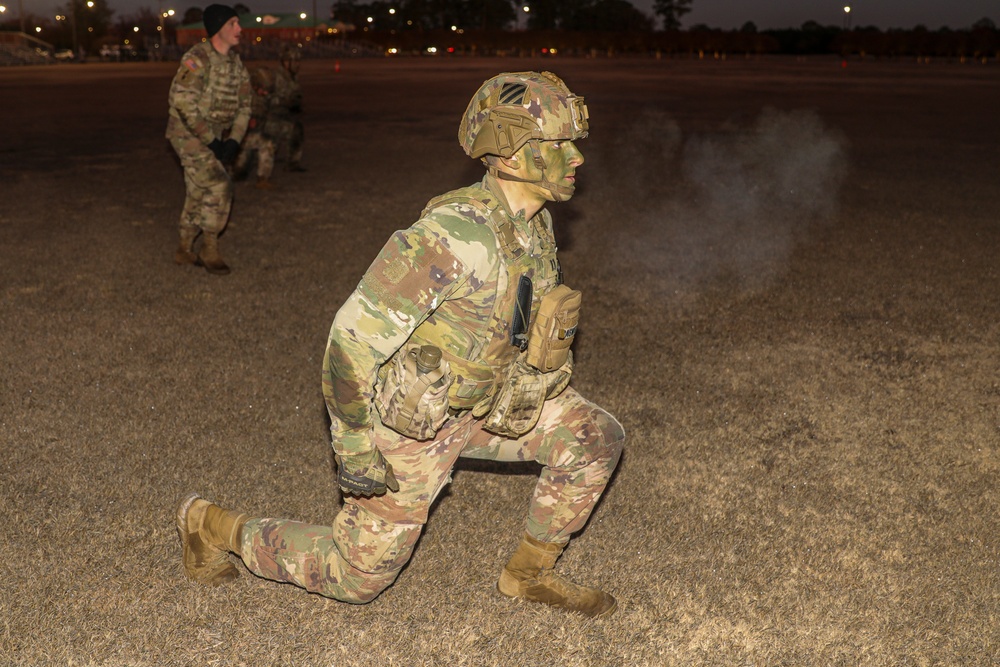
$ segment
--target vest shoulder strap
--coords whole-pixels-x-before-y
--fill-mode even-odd
[[[514,230],[513,223],[505,213],[502,205],[498,199],[488,191],[478,186],[471,186],[446,193],[431,200],[425,207],[421,215],[425,216],[433,209],[452,204],[465,204],[474,208],[482,214],[490,228],[494,233],[497,239],[501,250],[508,259],[516,259],[526,252],[517,241]]]

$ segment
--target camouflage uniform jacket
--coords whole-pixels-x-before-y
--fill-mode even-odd
[[[340,455],[370,452],[374,394],[379,368],[410,344],[434,343],[451,365],[454,378],[448,394],[451,408],[465,411],[489,396],[496,382],[521,351],[512,343],[511,332],[521,275],[532,281],[532,320],[542,297],[561,282],[550,213],[545,208],[529,220],[512,214],[493,176],[487,175],[480,184],[457,190],[431,201],[418,221],[390,238],[334,319],[324,360],[323,389],[330,417],[334,448]]]
[[[249,75],[238,54],[232,50],[226,55],[219,54],[207,40],[195,45],[182,56],[179,68],[173,79],[169,94],[169,117],[166,135],[168,139],[194,135],[207,145],[215,139],[221,139],[228,129],[228,137],[241,142],[246,132],[251,114],[251,91]]]
[[[266,125],[266,121],[269,111],[270,101],[274,94],[275,86],[275,74],[272,68],[262,65],[249,67],[251,90],[251,118],[248,129],[263,132]]]
[[[285,67],[278,67],[275,71],[275,79],[274,94],[269,97],[269,114],[273,117],[286,120],[291,118],[292,114],[301,112],[303,102],[300,84]]]

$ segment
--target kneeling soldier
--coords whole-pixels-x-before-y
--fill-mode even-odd
[[[237,553],[250,572],[346,602],[367,603],[392,584],[410,557],[434,501],[448,481],[457,457],[540,463],[542,467],[519,544],[498,578],[499,593],[596,617],[612,613],[618,603],[604,591],[570,582],[554,571],[555,562],[573,534],[584,527],[619,460],[625,435],[619,422],[568,386],[573,366],[571,347],[579,315],[580,293],[563,285],[547,203],[565,201],[574,195],[576,171],[585,161],[574,142],[589,134],[587,106],[553,73],[504,73],[487,81],[471,100],[459,130],[459,142],[470,157],[481,158],[488,170],[482,181],[431,200],[417,223],[391,236],[333,322],[324,360],[323,383],[344,504],[331,527],[271,518],[249,518],[191,494],[176,513],[187,575],[204,584],[218,584],[237,576],[227,552]]]

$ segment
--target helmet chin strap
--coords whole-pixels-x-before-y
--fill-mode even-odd
[[[488,171],[495,177],[502,180],[534,184],[550,192],[554,201],[560,202],[569,200],[574,195],[574,189],[553,183],[545,179],[546,164],[542,156],[536,139],[531,139],[528,143],[535,166],[542,172],[542,179],[524,179],[508,172],[500,171],[496,166],[488,165]]]

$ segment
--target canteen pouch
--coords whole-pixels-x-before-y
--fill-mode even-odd
[[[536,425],[549,389],[544,376],[535,369],[529,367],[519,357],[509,368],[503,379],[499,384],[484,420],[483,428],[489,432],[508,437],[517,438],[530,431]],[[481,410],[473,410],[475,414]]]
[[[531,327],[527,350],[527,364],[544,372],[553,371],[563,366],[567,359],[578,326],[582,293],[563,285],[559,285],[542,298],[535,320]]]
[[[452,378],[448,362],[442,358],[438,367],[420,375],[417,369],[417,356],[420,346],[412,345],[396,354],[393,360],[382,367],[379,373],[380,383],[376,391],[374,403],[384,425],[405,436],[418,440],[427,440],[432,438],[442,426],[448,415],[448,391]]]

